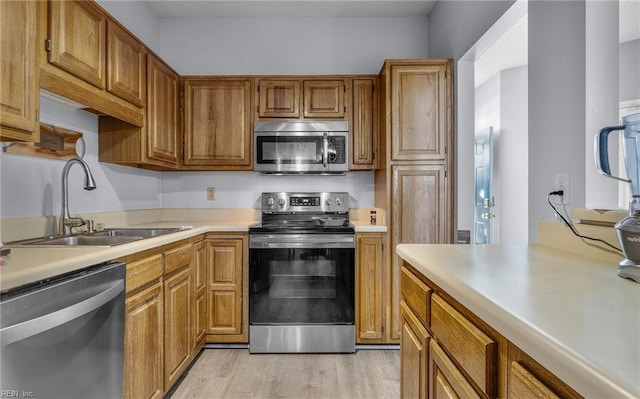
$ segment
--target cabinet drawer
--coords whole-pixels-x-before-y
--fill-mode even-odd
[[[126,269],[126,293],[130,292],[142,286],[155,279],[160,278],[163,274],[163,258],[162,254],[157,254],[141,260],[133,262],[127,264]]]
[[[480,397],[436,342],[431,341],[430,350],[431,365],[430,370],[430,385],[432,393],[429,398],[441,399],[439,398],[457,398],[480,399]]]
[[[550,399],[558,399],[559,397],[548,387],[540,380],[533,375],[518,362],[511,362],[511,371],[508,384],[509,388],[508,398],[522,398],[524,399],[532,397]]]
[[[429,300],[432,290],[408,269],[404,267],[401,270],[401,290],[404,301],[408,304],[412,311],[416,314],[423,324],[428,326],[430,317]]]
[[[484,333],[469,320],[451,306],[440,296],[433,294],[431,300],[431,326],[434,336],[476,385],[490,397],[496,397],[497,379],[497,343]]]
[[[165,273],[170,273],[181,268],[190,264],[193,256],[192,248],[191,244],[187,244],[182,246],[165,252]]]

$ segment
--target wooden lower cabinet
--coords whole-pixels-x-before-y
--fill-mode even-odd
[[[193,286],[194,304],[195,308],[193,313],[194,317],[192,321],[193,329],[193,355],[195,356],[203,346],[205,341],[207,325],[207,303],[206,299],[207,275],[207,245],[205,240],[194,243],[193,250]]]
[[[464,376],[456,367],[442,349],[435,341],[431,341],[429,350],[431,359],[430,364],[429,380],[431,388],[430,398],[439,399],[454,399],[458,398],[465,399],[479,399],[481,398]]]
[[[184,240],[116,259],[127,264],[124,360],[125,369],[123,397],[127,399],[139,399],[160,398],[169,391],[206,343],[248,343],[248,300],[247,296],[248,272],[248,234],[211,234]]]
[[[192,334],[193,330],[191,325],[192,311],[192,269],[188,266],[164,280],[164,298],[165,302],[164,313],[164,388],[166,392],[173,385],[188,366],[192,358]]]
[[[141,399],[160,398],[164,395],[163,376],[163,290],[161,277],[149,286],[131,295],[127,295],[126,304],[124,374],[124,399]]]
[[[402,318],[401,347],[401,398],[429,398],[433,399],[450,398],[541,398],[545,399],[564,398],[575,399],[582,398],[575,391],[463,306],[404,261],[401,284],[402,300],[400,305]],[[425,318],[418,317],[417,313],[430,315]]]
[[[356,238],[356,322],[356,344],[377,344],[384,343],[384,299],[384,275],[383,250],[384,234],[378,233],[357,233]]]
[[[248,343],[248,337],[248,254],[247,235],[212,235],[207,238],[207,310],[207,336],[206,341],[210,343]]]
[[[428,396],[428,361],[430,336],[426,329],[404,301],[400,303],[403,320],[401,334],[401,362],[400,385],[401,398],[417,398],[426,399]]]

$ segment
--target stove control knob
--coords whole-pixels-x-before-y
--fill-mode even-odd
[[[272,197],[268,197],[266,200],[266,205],[269,207],[273,207],[273,206],[275,202],[274,198]]]
[[[329,199],[326,199],[325,203],[327,204],[325,205],[331,206],[333,202],[334,201],[330,198],[328,198]]]
[[[335,200],[335,201],[338,206],[341,206],[343,203],[343,198],[339,197],[338,196]]]
[[[278,204],[280,208],[284,208],[286,204],[286,200],[282,198],[281,198],[278,200]]]

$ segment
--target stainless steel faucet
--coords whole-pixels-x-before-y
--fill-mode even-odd
[[[78,215],[72,218],[69,213],[68,196],[68,174],[72,165],[77,163],[82,167],[85,173],[85,180],[84,189],[89,191],[95,189],[96,187],[95,181],[89,168],[85,161],[77,157],[68,160],[63,169],[62,174],[62,198],[61,213],[59,221],[58,233],[61,235],[70,234],[72,227],[79,227],[88,223]]]

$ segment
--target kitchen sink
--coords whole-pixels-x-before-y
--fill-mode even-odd
[[[97,232],[92,234],[98,236],[119,237],[137,237],[148,238],[171,233],[183,230],[182,228],[112,228]]]
[[[178,228],[117,228],[107,229],[91,233],[85,233],[63,236],[59,236],[43,237],[12,242],[6,244],[7,247],[14,246],[39,246],[43,247],[52,246],[114,246],[161,235],[168,234],[184,230],[185,228],[182,227]]]

